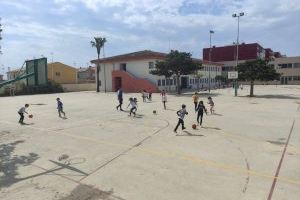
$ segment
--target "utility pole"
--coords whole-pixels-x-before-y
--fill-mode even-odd
[[[237,70],[238,65],[239,53],[238,49],[239,47],[239,23],[240,17],[244,16],[244,12],[242,12],[238,14],[233,14],[232,16],[233,18],[237,18],[238,20],[237,38],[236,47],[236,72]],[[237,92],[238,86],[237,79],[235,79],[235,96],[237,96]]]
[[[209,58],[209,64],[208,68],[209,72],[209,92],[210,94],[211,86],[211,61],[212,47],[211,42],[212,44],[211,39],[213,33],[214,35],[214,31],[212,30],[209,31],[210,35],[210,43]]]

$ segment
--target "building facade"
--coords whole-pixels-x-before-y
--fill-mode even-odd
[[[277,72],[281,74],[280,84],[288,84],[292,85],[296,84],[300,84],[300,56],[295,56],[297,57],[286,57],[276,58],[272,61],[269,63],[273,65]]]
[[[222,72],[223,76],[227,76],[228,71],[234,71],[237,63],[236,62],[236,56],[237,54],[236,49],[236,45],[230,45],[226,46],[218,47],[213,46],[212,48],[204,48],[203,51],[203,60],[210,60],[213,62],[219,62],[223,64]],[[247,43],[243,43],[238,46],[239,50],[238,57],[238,63],[242,63],[246,61],[260,59],[270,59],[279,58],[283,56],[278,52],[274,52],[272,49],[268,48],[263,48],[260,44],[256,43],[252,43],[246,44]]]
[[[86,68],[79,68],[77,72],[77,77],[78,83],[95,83],[96,69],[95,67],[90,66]]]
[[[125,92],[138,92],[142,90],[157,92],[162,90],[175,91],[177,86],[177,81],[176,77],[164,78],[166,77],[153,75],[149,72],[155,69],[155,65],[156,61],[163,61],[168,54],[146,50],[137,52],[121,55],[111,57],[100,60],[100,71],[99,75],[100,79],[100,90],[104,91],[106,87],[106,91],[117,91],[121,86]],[[189,89],[204,88],[209,86],[209,74],[210,76],[210,86],[215,88],[218,84],[215,80],[216,75],[221,75],[221,65],[217,63],[205,63],[203,69],[198,72],[199,73],[188,75],[182,75],[179,81],[181,85],[182,89]],[[91,63],[97,64],[97,60],[92,60]],[[195,60],[202,61],[197,59]]]
[[[68,65],[59,62],[55,62],[53,63],[49,63],[48,66],[48,80],[50,80],[60,84],[73,84],[77,83],[77,69]]]

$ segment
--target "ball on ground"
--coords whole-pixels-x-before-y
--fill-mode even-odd
[[[156,110],[153,110],[153,114],[157,114]]]
[[[27,117],[32,118],[33,118],[33,115],[31,114]]]
[[[197,124],[193,124],[192,127],[194,129],[196,129],[197,126],[195,125]]]

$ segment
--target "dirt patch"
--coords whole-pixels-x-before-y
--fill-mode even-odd
[[[58,200],[126,200],[124,199],[113,195],[113,191],[112,189],[109,191],[103,191],[98,189],[94,187],[93,186],[80,184],[67,196],[61,198]]]

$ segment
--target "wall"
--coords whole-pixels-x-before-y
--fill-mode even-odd
[[[145,60],[129,61],[123,63],[126,63],[126,71],[131,74],[137,78],[142,78],[146,79],[157,86],[161,90],[165,89],[166,90],[175,91],[176,87],[174,84],[170,86],[168,85],[162,85],[158,86],[158,84],[158,80],[163,80],[166,78],[162,76],[157,76],[150,74],[151,69],[149,69],[149,62],[153,62],[155,65],[156,59],[147,59]],[[220,68],[217,72],[215,69],[211,70],[211,88],[219,84],[214,81],[215,76],[220,75],[222,69],[220,66],[204,64],[205,68],[200,73],[204,75],[201,77],[201,81],[199,84],[200,89],[202,86],[207,88],[209,84],[208,81],[209,74],[209,70],[208,66]],[[112,71],[116,70],[120,70],[120,65],[122,62],[118,62],[114,63],[105,63],[106,75],[106,87],[107,91],[113,91],[112,76]],[[101,64],[100,67],[99,80],[100,78],[101,84],[100,91],[104,91],[104,64]],[[194,75],[187,75],[189,83],[189,88],[194,89],[198,88],[198,85],[195,80],[192,80],[192,82],[190,85],[190,79],[196,79]]]
[[[145,60],[129,61],[123,63],[126,63],[126,71],[134,76],[138,78],[145,78],[151,82],[155,84],[157,84],[157,80],[160,78],[157,76],[151,75],[149,72],[149,62],[154,62],[155,64],[156,59],[149,59]],[[120,64],[124,62],[116,62],[114,63],[110,63],[102,64],[100,65],[100,69],[99,78],[101,82],[101,86],[99,90],[104,91],[104,67],[105,65],[106,83],[106,87],[107,91],[112,91],[112,71],[116,70],[120,70]]]
[[[70,92],[87,91],[96,91],[96,84],[94,83],[87,83],[85,84],[62,84],[62,86],[65,92]]]
[[[65,84],[75,84],[77,81],[77,69],[70,66],[66,65],[62,63],[56,62],[57,63],[52,63],[48,64],[48,79],[51,80],[55,81],[56,83]]]

